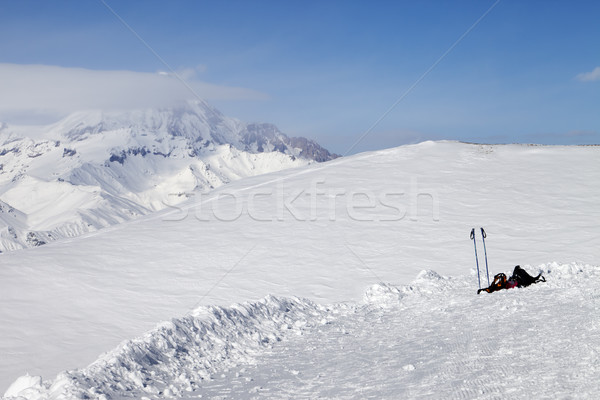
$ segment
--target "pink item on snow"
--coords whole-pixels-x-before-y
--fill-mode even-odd
[[[518,284],[517,280],[509,279],[506,284],[506,289],[510,289],[516,287]]]

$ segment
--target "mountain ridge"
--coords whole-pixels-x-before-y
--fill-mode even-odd
[[[247,123],[227,117],[204,101],[194,100],[175,108],[135,110],[125,112],[94,110],[76,112],[51,125],[39,127],[0,125],[0,202],[0,252],[36,246],[61,238],[75,236],[162,209],[185,198],[195,191],[206,191],[241,178],[333,159],[337,157],[310,139],[288,137],[273,124]],[[45,209],[40,209],[39,204],[47,204]]]

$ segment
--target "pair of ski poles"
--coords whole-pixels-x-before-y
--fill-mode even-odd
[[[475,254],[477,270],[479,289],[481,289],[480,277],[480,273],[477,252],[476,239],[475,228],[472,228],[470,235],[470,237],[473,241],[474,242]],[[487,258],[487,252],[485,242],[485,238],[487,237],[486,233],[482,227],[480,228],[483,242],[485,258],[486,269],[486,273],[487,277],[488,287],[490,286],[489,277],[488,263]]]

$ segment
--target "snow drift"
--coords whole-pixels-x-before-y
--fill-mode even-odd
[[[360,396],[389,398],[406,397],[481,398],[546,396],[557,397],[570,396],[576,391],[578,398],[593,398],[600,378],[598,346],[600,342],[598,291],[600,267],[573,263],[565,264],[552,263],[529,269],[543,272],[549,281],[521,289],[513,289],[482,296],[474,295],[473,274],[454,277],[443,277],[433,271],[424,271],[409,285],[375,284],[366,291],[364,303],[347,303],[322,306],[305,299],[267,297],[258,302],[238,304],[231,307],[199,307],[187,316],[163,323],[140,338],[126,341],[85,368],[59,374],[54,380],[45,382],[40,377],[22,376],[7,390],[5,398],[21,397],[26,399],[195,398],[201,396],[238,398],[260,393],[265,397],[316,396],[343,398]],[[328,382],[328,359],[336,359],[336,369],[345,379]],[[565,352],[565,332],[557,328],[569,323],[569,348]],[[307,385],[316,375],[321,376],[320,386]],[[315,354],[309,354],[315,339],[318,343]],[[381,362],[389,363],[383,369],[373,368]],[[359,351],[365,360],[353,360]]]

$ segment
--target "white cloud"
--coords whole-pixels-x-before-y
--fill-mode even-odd
[[[581,81],[593,81],[600,80],[600,67],[596,67],[593,71],[584,73],[581,73],[576,76],[576,80],[577,79]]]
[[[128,109],[170,106],[197,96],[206,100],[253,100],[268,98],[265,94],[249,89],[215,85],[194,79],[196,70],[185,70],[176,74],[161,72],[151,73],[128,71],[109,71],[41,65],[23,65],[0,63],[0,121],[24,123],[48,122],[62,117],[74,111],[90,109],[124,110]]]

